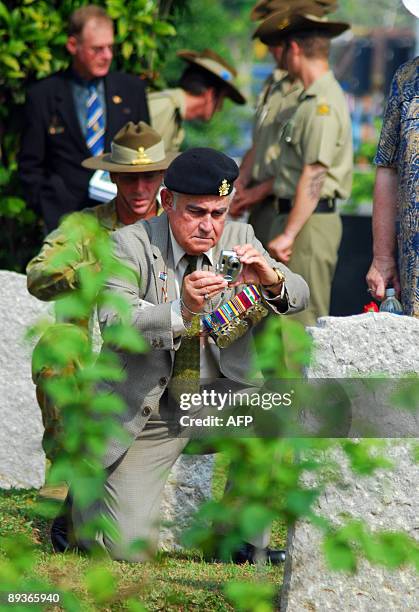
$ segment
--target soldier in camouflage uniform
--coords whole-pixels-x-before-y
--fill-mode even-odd
[[[257,102],[253,127],[252,147],[245,155],[241,165],[239,178],[236,182],[236,196],[230,208],[230,214],[234,217],[240,217],[246,210],[250,211],[249,222],[253,227],[258,238],[266,248],[271,235],[271,228],[278,215],[273,188],[275,169],[274,161],[279,157],[280,147],[280,134],[283,126],[295,111],[303,88],[300,81],[290,76],[286,70],[280,68],[282,53],[282,44],[269,44],[269,48],[277,67],[266,81]],[[262,0],[253,9],[251,15],[252,20],[264,19],[252,36],[259,40],[261,31],[265,33],[266,27],[274,29],[277,23],[281,22],[285,14],[289,13],[289,2],[285,0]],[[333,8],[334,0],[294,0],[291,11],[303,10],[315,15],[322,16]]]
[[[210,121],[215,112],[221,110],[224,98],[227,97],[237,104],[245,104],[246,100],[234,83],[234,79],[237,75],[236,70],[215,52],[207,49],[201,52],[186,50],[179,51],[177,55],[189,64],[180,79],[178,88],[169,89],[148,93],[148,103],[152,126],[160,133],[164,142],[167,151],[179,151],[181,145],[184,138],[183,121],[199,119],[205,121]]]
[[[159,134],[145,123],[141,122],[136,125],[130,122],[123,127],[115,136],[112,145],[112,153],[90,158],[84,161],[83,165],[90,169],[102,169],[110,172],[111,179],[117,186],[117,195],[112,201],[72,214],[55,230],[47,236],[39,254],[28,263],[27,270],[27,281],[28,291],[39,299],[47,301],[54,300],[66,293],[77,288],[79,271],[86,266],[97,266],[89,245],[89,239],[80,238],[80,243],[71,244],[74,257],[70,263],[56,263],[58,254],[65,252],[70,246],[66,225],[73,224],[78,218],[82,219],[86,214],[94,216],[105,231],[109,232],[142,219],[147,219],[157,214],[156,197],[164,176],[164,172],[176,154],[166,154],[163,142]],[[46,364],[41,367],[37,365],[33,368],[33,379],[37,387],[37,397],[41,408],[45,430],[43,444],[47,456],[53,460],[58,450],[61,428],[60,419],[56,408],[43,391],[43,382],[59,373]],[[49,340],[48,331],[40,340],[34,351],[33,365],[39,363],[37,357]],[[69,375],[79,365],[70,363],[64,369]],[[63,328],[54,328],[55,335],[70,324],[63,322]],[[88,339],[87,332],[80,329],[80,333],[85,335],[87,343]],[[78,322],[82,328],[87,328],[87,323]]]

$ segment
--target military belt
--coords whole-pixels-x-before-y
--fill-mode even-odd
[[[319,200],[317,205],[313,212],[316,213],[331,213],[336,211],[336,202],[334,198],[324,198]],[[291,211],[292,207],[292,199],[278,198],[277,200],[278,214],[287,214]]]

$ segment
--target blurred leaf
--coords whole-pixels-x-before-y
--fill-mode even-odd
[[[291,490],[288,494],[286,500],[286,508],[297,518],[307,515],[311,510],[313,504],[321,493],[318,489],[301,489],[299,490]]]
[[[228,598],[234,605],[234,609],[243,612],[270,612],[275,609],[273,600],[275,595],[276,589],[275,585],[267,583],[260,583],[230,582],[225,585],[223,590]]]
[[[10,21],[10,16],[9,12],[4,3],[0,1],[0,19],[3,19],[6,23],[7,25]]]
[[[354,573],[356,570],[357,565],[356,561],[356,557],[350,545],[346,541],[341,539],[336,535],[331,534],[325,537],[323,544],[323,548],[326,558],[327,563],[332,570],[343,571]]]
[[[122,54],[125,59],[129,59],[131,56],[133,52],[134,48],[133,43],[132,43],[129,41],[125,41],[122,45]]]
[[[124,412],[127,408],[125,402],[118,396],[114,394],[113,395],[105,394],[101,393],[96,395],[90,402],[90,408],[93,412],[104,413],[110,413],[119,414]]]
[[[153,30],[156,34],[164,36],[174,36],[176,35],[176,31],[174,27],[170,24],[165,22],[159,21],[155,21],[153,25]]]
[[[142,337],[138,331],[130,326],[126,326],[121,324],[116,324],[106,328],[102,335],[104,342],[117,348],[135,353],[142,353],[150,349],[149,345]]]
[[[97,603],[104,604],[110,600],[115,594],[117,586],[116,579],[108,567],[100,566],[96,566],[86,572],[85,581],[86,586],[89,592],[94,598]]]
[[[0,63],[2,63],[6,66],[12,69],[16,74],[20,73],[20,67],[19,63],[15,57],[3,53],[3,54],[0,55]]]
[[[275,514],[270,510],[260,505],[252,504],[243,508],[240,514],[240,525],[243,535],[244,540],[247,541],[257,534],[262,532],[275,518]]]
[[[342,442],[342,447],[347,455],[353,470],[360,474],[366,475],[371,474],[378,468],[388,468],[392,466],[392,462],[383,456],[377,454],[373,455],[371,451],[377,450],[376,444],[366,440],[361,440],[357,442],[353,442],[348,440]]]
[[[12,217],[16,216],[20,213],[25,209],[25,203],[23,199],[15,197],[6,197],[0,201],[0,215],[7,217]]]

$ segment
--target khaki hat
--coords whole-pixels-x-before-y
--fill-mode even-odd
[[[177,52],[178,57],[191,64],[199,67],[214,76],[220,81],[220,85],[226,90],[226,96],[236,103],[241,105],[246,103],[246,99],[235,84],[233,83],[234,79],[237,75],[237,71],[220,56],[210,49],[206,49],[200,52],[184,49]]]
[[[252,20],[255,21],[265,19],[275,12],[280,11],[300,12],[320,16],[333,12],[337,9],[337,0],[292,0],[292,7],[290,0],[260,0],[253,8],[250,15]]]
[[[106,170],[110,172],[133,173],[151,172],[161,170],[165,170],[177,155],[177,153],[166,153],[163,140],[158,132],[144,122],[135,123],[129,122],[114,136],[111,146],[111,153],[107,153],[97,156],[87,158],[82,162],[82,166],[89,169],[97,169]]]
[[[253,34],[253,38],[259,38],[265,45],[277,45],[286,37],[292,34],[314,30],[332,38],[339,35],[351,27],[349,24],[342,22],[336,22],[328,21],[326,17],[319,17],[309,14],[298,14],[288,11],[277,11],[264,20]]]

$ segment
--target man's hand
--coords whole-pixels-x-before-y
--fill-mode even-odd
[[[372,262],[366,277],[367,283],[373,297],[379,300],[383,300],[385,296],[385,291],[387,286],[393,286],[398,297],[399,296],[400,290],[400,285],[396,262],[394,257],[388,256],[375,256]]]
[[[234,218],[240,217],[246,210],[250,208],[256,203],[255,196],[253,188],[243,189],[237,190],[236,186],[236,193],[232,202],[229,209],[229,214]]]
[[[222,276],[211,271],[200,270],[185,276],[183,284],[182,296],[182,300],[186,307],[191,311],[198,313],[202,312],[206,301],[214,297],[224,289],[228,283]],[[187,317],[190,321],[193,315],[189,312]]]
[[[290,260],[291,255],[294,242],[294,238],[286,233],[282,233],[268,243],[267,249],[271,256],[277,260],[286,263]]]
[[[250,244],[234,246],[233,248],[243,265],[243,268],[241,273],[236,281],[230,284],[231,288],[242,284],[259,284],[269,286],[277,283],[278,277],[276,273],[266,260],[262,253]]]
[[[236,193],[232,203],[230,204],[229,213],[232,217],[239,217],[247,210],[259,203],[272,194],[274,178],[271,178],[250,187],[244,187],[240,182],[237,187],[237,180],[235,184]]]

